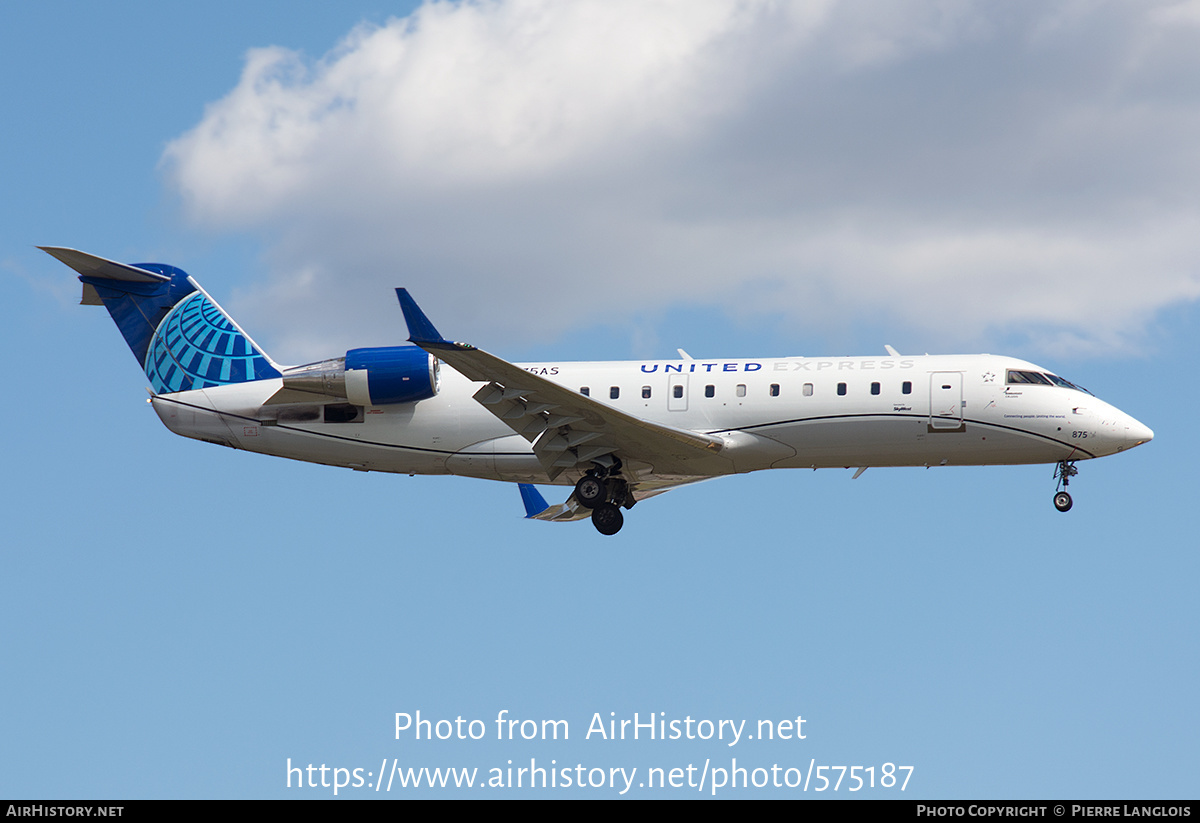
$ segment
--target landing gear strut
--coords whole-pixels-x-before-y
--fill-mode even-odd
[[[592,510],[591,518],[594,525],[601,534],[608,535],[616,534],[623,525],[623,515],[620,507],[631,508],[634,502],[627,483],[617,472],[607,471],[599,467],[590,471],[579,480],[575,487],[575,497],[579,504]],[[619,462],[616,467],[619,471]]]
[[[1079,473],[1073,461],[1063,460],[1057,464],[1054,475],[1057,482],[1054,498],[1054,506],[1061,512],[1067,512],[1072,508],[1073,502],[1070,494],[1066,491],[1070,478]]]

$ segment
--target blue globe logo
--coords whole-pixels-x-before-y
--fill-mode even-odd
[[[224,312],[201,292],[196,292],[175,306],[159,324],[147,352],[145,371],[156,393],[184,391],[279,376],[279,374],[253,346],[248,338],[240,332]]]

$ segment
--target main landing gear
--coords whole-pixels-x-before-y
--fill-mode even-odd
[[[1066,491],[1070,478],[1078,474],[1078,470],[1075,466],[1073,461],[1063,460],[1057,464],[1054,476],[1057,481],[1056,490],[1054,497],[1054,505],[1061,512],[1067,512],[1072,508],[1073,502],[1070,494]]]
[[[593,524],[600,533],[606,535],[614,535],[622,528],[624,519],[620,508],[631,508],[635,502],[626,482],[617,472],[595,469],[590,471],[577,482],[575,489],[576,500],[584,507],[591,509],[592,513],[591,517]]]

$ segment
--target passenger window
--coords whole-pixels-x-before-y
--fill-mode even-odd
[[[710,398],[715,397],[715,386],[711,384],[705,386],[705,397]]]
[[[678,399],[683,397],[683,386],[678,384],[673,386],[673,394],[674,398]]]
[[[619,387],[614,386],[610,388],[610,399],[619,399],[620,391]]]
[[[649,399],[651,396],[651,386],[642,386],[642,397],[645,399]]]
[[[590,396],[590,388],[585,386],[580,388],[580,393],[584,396]]]
[[[847,393],[847,384],[843,382],[837,384],[837,392],[838,396],[845,396]]]
[[[912,393],[912,384],[909,380],[902,383],[902,394],[908,395]]]
[[[770,384],[770,396],[775,397],[779,396],[780,392],[780,384]]]
[[[745,397],[746,393],[746,384],[738,384],[736,388],[736,397]]]
[[[879,395],[881,392],[881,384],[878,382],[872,382],[871,387],[871,395]]]
[[[805,383],[803,386],[803,396],[808,397],[813,395],[814,388],[812,383]]]

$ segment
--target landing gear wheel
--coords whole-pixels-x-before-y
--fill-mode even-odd
[[[1054,496],[1054,506],[1061,512],[1067,512],[1072,508],[1073,502],[1070,494],[1065,491],[1059,491]]]
[[[623,515],[618,507],[610,503],[601,503],[592,510],[592,521],[597,530],[603,535],[615,535],[623,525]]]
[[[593,475],[586,475],[578,481],[575,487],[575,496],[579,503],[585,507],[594,510],[599,506],[605,503],[607,495],[607,487],[606,483]]]

